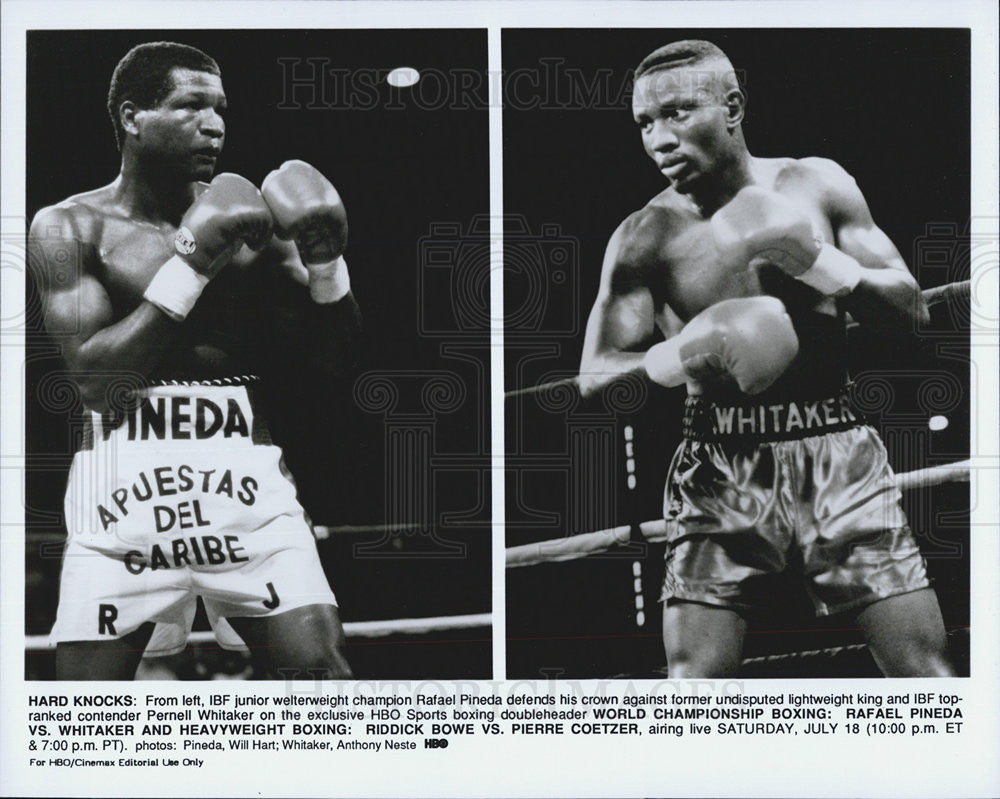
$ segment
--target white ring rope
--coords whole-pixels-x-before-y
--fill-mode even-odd
[[[324,540],[333,536],[352,535],[371,533],[385,533],[419,531],[428,525],[416,522],[408,523],[380,524],[365,524],[359,525],[355,524],[328,526],[330,525],[312,525],[317,539]]]
[[[506,553],[506,567],[511,568],[535,565],[542,563],[574,560],[605,551],[616,545],[623,545],[630,542],[632,527],[628,525],[616,527],[557,539],[553,539],[507,548]],[[900,491],[931,486],[948,482],[970,481],[970,459],[954,463],[921,469],[897,475],[896,481]],[[641,522],[638,527],[645,541],[654,542],[667,540],[666,522],[662,519]]]
[[[342,625],[347,638],[377,638],[400,634],[419,635],[434,632],[492,626],[492,614],[488,613],[450,616],[347,622]],[[56,644],[46,635],[25,636],[25,649],[29,651],[53,650]],[[214,634],[210,631],[191,632],[188,637],[188,644],[210,644],[215,642]]]

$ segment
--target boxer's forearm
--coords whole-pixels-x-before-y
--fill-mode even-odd
[[[178,332],[182,327],[149,302],[143,302],[133,312],[116,323],[97,331],[65,357],[72,377],[79,389],[85,406],[99,412],[111,411],[112,387],[140,382],[149,376],[176,344]]]
[[[863,268],[860,282],[850,293],[842,298],[843,307],[864,327],[888,334],[904,334],[916,331],[928,322],[928,312],[919,287],[909,274],[896,269],[879,269]]]
[[[265,331],[267,345],[276,370],[304,369],[314,374],[316,379],[350,380],[357,371],[362,345],[362,314],[353,293],[349,292],[336,302],[318,303],[311,299],[308,287],[288,282],[283,285],[279,304],[273,308],[274,328]]]
[[[352,292],[348,292],[345,296],[335,302],[319,304],[312,301],[306,315],[305,323],[310,329],[309,339],[313,345],[306,353],[307,357],[325,372],[339,379],[350,379],[357,373],[362,343],[362,316],[360,308]]]

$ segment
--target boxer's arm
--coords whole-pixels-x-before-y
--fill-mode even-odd
[[[852,177],[833,161],[822,161],[825,180],[825,205],[834,230],[837,248],[852,257],[863,267],[858,285],[840,300],[844,307],[860,324],[889,333],[913,332],[928,321],[928,312],[919,287],[892,241],[875,223],[863,194]]]
[[[275,274],[289,277],[276,293],[282,303],[277,310],[285,333],[280,339],[287,352],[303,357],[307,374],[325,375],[340,380],[353,374],[357,366],[361,330],[359,309],[350,288],[350,276],[344,253],[348,239],[348,222],[343,202],[333,185],[317,168],[301,160],[289,160],[266,176],[261,187],[261,193],[274,219],[276,239],[271,244],[279,262]]]
[[[41,210],[33,219],[28,238],[29,263],[40,297],[45,328],[60,348],[70,376],[79,389],[85,406],[99,412],[109,411],[112,399],[110,389],[123,380],[131,384],[149,375],[175,342],[178,326],[153,305],[145,301],[124,318],[114,323],[112,304],[104,287],[96,276],[97,254],[85,231],[80,230],[72,211],[57,206]]]
[[[622,374],[643,368],[644,351],[652,341],[656,330],[654,304],[651,292],[642,279],[641,258],[636,258],[636,245],[628,219],[614,233],[605,252],[598,295],[588,318],[580,367],[579,384],[582,395],[588,396],[596,392]]]
[[[362,343],[362,317],[360,308],[352,291],[333,302],[319,303],[314,301],[310,293],[308,273],[293,242],[274,237],[263,255],[272,262],[264,265],[271,275],[270,288],[263,298],[271,323],[262,327],[268,337],[268,342],[276,354],[276,364],[288,366],[291,360],[299,361],[295,368],[309,370],[316,378],[325,377],[341,382],[350,380],[357,371]]]

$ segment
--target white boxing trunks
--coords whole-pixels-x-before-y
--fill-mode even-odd
[[[255,377],[176,385],[161,385],[141,391],[134,406],[115,420],[92,413],[82,449],[73,458],[65,500],[65,516],[69,537],[63,563],[57,619],[51,638],[56,641],[97,641],[122,637],[149,621],[157,623],[145,654],[166,655],[184,648],[195,613],[197,595],[202,597],[219,644],[230,649],[246,649],[225,618],[267,616],[311,604],[337,604],[320,564],[311,527],[297,498],[295,485],[253,404]]]

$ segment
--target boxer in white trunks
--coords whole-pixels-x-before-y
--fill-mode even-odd
[[[249,649],[270,677],[350,678],[337,604],[319,560],[312,531],[278,449],[271,441],[257,392],[277,361],[315,371],[315,391],[344,380],[356,362],[361,322],[343,255],[347,237],[347,217],[337,192],[320,171],[301,161],[288,161],[267,176],[260,189],[238,174],[214,174],[225,136],[226,99],[217,63],[203,52],[184,45],[159,41],[134,47],[119,63],[111,80],[108,105],[121,155],[121,172],[112,183],[38,211],[29,230],[29,251],[49,334],[60,345],[66,368],[82,397],[87,425],[71,469],[65,505],[68,534],[55,629],[57,679],[132,679],[143,654],[168,654],[184,647],[200,595],[222,646]]]

